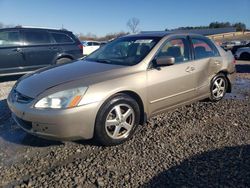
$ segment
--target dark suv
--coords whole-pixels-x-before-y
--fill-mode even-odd
[[[40,28],[29,28],[18,27],[14,28],[10,28],[0,29],[0,76],[10,75],[17,74],[22,74],[53,64],[59,64],[68,62],[82,57],[82,45],[81,43],[72,32],[65,30],[48,29]]]

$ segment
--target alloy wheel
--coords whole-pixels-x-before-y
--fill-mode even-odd
[[[218,99],[223,97],[225,93],[226,87],[226,83],[224,79],[220,77],[216,79],[213,84],[212,90],[212,94],[215,99]]]
[[[128,137],[130,132],[132,129],[134,125],[135,121],[135,113],[133,109],[130,105],[126,104],[118,104],[112,108],[108,114],[107,119],[106,117],[105,128],[107,135],[113,139],[120,139]]]

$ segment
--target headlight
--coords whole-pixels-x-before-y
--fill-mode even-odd
[[[87,87],[81,87],[79,88],[71,89],[59,92],[56,93],[48,96],[40,100],[35,104],[35,108],[46,108],[59,109],[72,108],[78,106],[78,105],[81,100],[87,89]]]

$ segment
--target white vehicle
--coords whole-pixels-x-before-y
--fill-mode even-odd
[[[222,46],[221,47],[225,50],[230,50],[235,46],[241,45],[241,41],[228,41],[230,42],[226,42],[222,43]]]
[[[90,54],[99,48],[100,48],[101,44],[100,42],[94,41],[82,41],[83,47],[83,55],[85,55],[85,56]]]
[[[235,54],[235,58],[237,59],[246,60],[250,60],[250,47],[244,47],[237,49],[237,50]]]

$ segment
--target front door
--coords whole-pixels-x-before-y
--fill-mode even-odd
[[[11,30],[7,31],[8,30],[4,31],[0,31],[0,74],[7,74],[14,73],[22,71],[21,66],[24,62],[24,57],[22,51],[22,43],[20,39],[20,35],[19,31],[15,30]]]
[[[150,114],[158,113],[166,109],[182,103],[193,99],[195,96],[196,83],[194,79],[193,72],[195,71],[195,67],[194,63],[191,58],[189,44],[188,40],[184,37],[182,37],[171,39],[166,41],[159,52],[155,57],[170,56],[175,57],[175,64],[168,66],[153,68],[148,70],[147,74],[148,92],[147,90],[149,104],[148,105]]]

